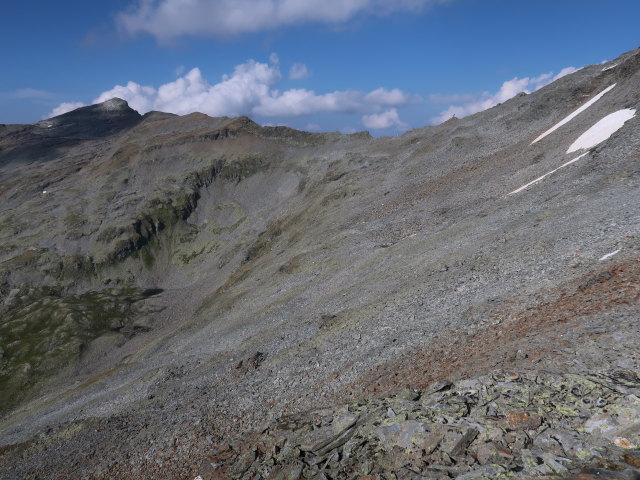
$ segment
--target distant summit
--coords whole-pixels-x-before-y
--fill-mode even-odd
[[[46,128],[64,129],[56,131],[57,136],[88,138],[106,136],[131,127],[138,123],[142,117],[139,113],[131,108],[125,100],[115,97],[101,103],[79,108],[55,117],[40,122],[36,125]]]
[[[133,110],[129,106],[127,101],[117,97],[114,97],[100,104],[95,105],[104,111],[122,111]]]
[[[38,123],[45,126],[55,124],[57,120],[76,118],[88,115],[96,116],[105,115],[122,115],[129,116],[133,113],[137,118],[141,118],[141,115],[130,107],[127,101],[117,97],[114,97],[103,102],[78,108],[62,114],[44,120]]]
[[[64,154],[67,148],[71,147],[82,141],[106,137],[120,133],[133,127],[141,121],[142,117],[139,113],[131,108],[125,100],[118,98],[114,98],[98,104],[82,107],[60,115],[29,125],[9,125],[7,132],[11,141],[0,150],[0,164],[16,162],[23,162],[29,159],[48,160]]]

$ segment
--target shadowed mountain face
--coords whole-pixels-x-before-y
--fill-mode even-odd
[[[198,113],[182,116],[154,112],[141,116],[118,98],[30,125],[0,125],[0,478],[359,478],[527,478],[538,475],[607,475],[639,467],[640,423],[638,356],[640,193],[640,51],[631,51],[607,65],[587,67],[529,95],[521,95],[485,112],[389,138],[372,139],[368,134],[308,133],[281,127],[261,127],[247,118],[213,118]],[[566,152],[587,131],[585,149]]]
[[[84,141],[88,141],[110,136],[133,127],[141,120],[142,116],[128,106],[126,102],[120,99],[115,98],[101,104],[84,107],[32,125],[0,125],[0,165],[5,165],[13,163],[29,163],[63,157],[72,147],[80,144]]]

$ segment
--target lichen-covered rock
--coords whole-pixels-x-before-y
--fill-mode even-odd
[[[587,375],[488,375],[458,382],[442,382],[410,395],[405,391],[391,397],[312,412],[281,420],[261,433],[256,432],[257,444],[237,446],[237,452],[218,465],[222,472],[230,464],[236,478],[287,478],[291,475],[307,478],[347,479],[354,478],[423,478],[493,479],[569,476],[603,462],[622,471],[637,468],[640,453],[633,442],[640,416],[635,394],[640,393],[640,379],[629,372],[604,372]],[[259,445],[286,445],[275,457]],[[475,406],[490,404],[498,414],[487,415]],[[595,396],[601,401],[583,402]]]

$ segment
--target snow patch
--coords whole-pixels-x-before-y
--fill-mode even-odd
[[[603,261],[619,253],[620,251],[620,249],[619,249],[602,256],[599,260],[599,261]]]
[[[507,196],[515,194],[539,182],[548,176],[565,167],[577,161],[589,153],[590,152],[586,152],[576,158],[565,163],[559,167],[549,172],[521,187],[509,193]]]
[[[617,66],[619,64],[615,64],[613,65],[612,65],[608,67],[602,69],[602,73],[603,72],[611,70]]]
[[[571,153],[583,149],[589,149],[603,142],[623,126],[625,122],[629,120],[635,116],[636,109],[622,109],[603,118],[581,135],[568,149],[566,153]]]
[[[542,134],[534,140],[531,144],[532,145],[545,137],[564,125],[570,121],[578,115],[587,109],[601,98],[617,85],[614,83],[599,94],[594,97],[559,122],[551,128]]]

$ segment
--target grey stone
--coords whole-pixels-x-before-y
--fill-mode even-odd
[[[421,395],[419,392],[409,389],[403,389],[397,394],[397,398],[402,400],[413,401],[417,401],[419,400]]]
[[[442,391],[450,389],[453,384],[450,381],[446,380],[438,380],[430,385],[425,391],[425,395],[429,395],[433,393]]]
[[[429,437],[430,433],[425,424],[421,422],[411,421],[402,421],[388,425],[384,425],[377,427],[376,431],[380,438],[382,444],[390,448],[395,445],[405,449],[410,449],[423,444],[425,439]]]
[[[462,435],[460,439],[454,444],[449,453],[452,456],[458,456],[463,454],[467,448],[473,441],[478,436],[478,431],[474,429],[467,429]]]
[[[610,413],[598,412],[591,416],[584,424],[584,429],[587,433],[598,434],[608,437],[610,434],[614,434],[619,430],[620,426]]]
[[[507,469],[499,465],[489,465],[478,468],[471,472],[456,476],[456,480],[494,480],[507,473]]]
[[[565,474],[569,472],[569,469],[561,462],[568,462],[568,459],[556,456],[546,452],[542,453],[542,457],[544,464],[548,466],[552,469],[554,473],[559,474]]]

